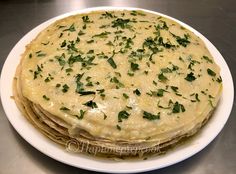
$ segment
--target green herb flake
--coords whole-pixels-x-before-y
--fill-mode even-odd
[[[64,67],[64,66],[66,63],[65,58],[65,54],[64,53],[60,56],[55,56],[56,60],[57,59],[60,66]]]
[[[102,17],[109,18],[116,18],[116,16],[111,13],[106,11],[106,12],[102,14]]]
[[[204,56],[201,58],[207,61],[207,63],[213,63],[213,60],[206,56]]]
[[[65,84],[61,87],[63,87],[62,92],[65,93],[69,90],[69,86],[66,84]]]
[[[80,114],[78,115],[73,115],[76,116],[79,120],[83,119],[84,115],[85,115],[86,111],[80,110]]]
[[[70,109],[66,107],[65,108],[64,106],[60,108],[60,110],[65,111],[70,111]]]
[[[48,82],[50,82],[50,78],[48,76],[44,81],[47,83]]]
[[[165,91],[164,89],[158,89],[156,95],[160,97],[162,97]]]
[[[58,89],[61,85],[62,84],[56,84],[56,86]]]
[[[125,85],[121,83],[117,78],[118,77],[114,77],[112,78],[111,78],[110,82],[117,84],[117,88],[123,87],[121,88],[123,88],[124,86]]]
[[[131,62],[130,66],[132,71],[134,71],[139,70],[139,64],[138,64]]]
[[[164,81],[168,80],[166,76],[165,77],[163,73],[160,74],[158,74],[158,79],[162,82],[166,82]]]
[[[142,16],[146,16],[147,15],[143,13],[138,11],[133,10],[133,11],[130,12],[130,15],[137,16],[138,15]]]
[[[174,86],[171,86],[171,88],[174,92],[178,92],[178,87]]]
[[[109,46],[114,46],[114,45],[110,40],[108,43],[105,44]]]
[[[158,119],[159,121],[160,117],[160,112],[156,115],[153,114],[145,111],[143,113],[143,118],[146,119],[151,120],[149,121],[156,120]]]
[[[65,71],[68,73],[73,71],[73,69],[71,68],[67,68]]]
[[[142,95],[141,94],[141,91],[140,93],[139,89],[136,89],[132,92],[138,96]]]
[[[78,36],[81,36],[85,34],[81,29],[78,33]]]
[[[66,40],[64,40],[61,44],[61,48],[65,47],[67,43],[66,44]]]
[[[121,131],[121,127],[118,125],[116,125],[116,128],[120,131]]]
[[[117,66],[113,58],[111,56],[108,60],[107,58],[107,62],[111,65],[114,70],[115,68],[116,70]]]
[[[129,97],[126,93],[123,93],[123,97],[126,99],[130,98]]]
[[[195,77],[193,72],[192,72],[186,75],[188,76],[185,77],[185,81],[186,80],[190,82],[194,81],[196,78],[197,77]]]
[[[103,38],[108,38],[108,35],[112,33],[106,31],[99,34],[95,34],[97,35],[92,36],[92,38],[96,37]]]
[[[32,53],[29,54],[29,59],[33,58],[32,57]]]
[[[123,110],[119,112],[118,115],[118,122],[122,122],[122,119],[128,119],[128,118],[130,115],[127,111]]]
[[[112,27],[115,28],[119,28],[119,27],[123,29],[132,27],[128,24],[131,22],[130,19],[125,19],[119,18],[113,21],[112,22]]]
[[[92,95],[97,93],[93,91],[78,91],[78,92],[80,95],[81,96],[88,95]]]
[[[86,15],[87,16],[83,16],[82,19],[84,23],[92,23],[94,21],[90,21],[89,17]]]
[[[45,95],[43,95],[43,98],[48,101],[51,99]]]
[[[219,78],[216,79],[217,82],[220,83],[222,82],[222,79],[220,75]]]
[[[46,55],[46,53],[41,53],[37,54],[37,57],[45,57]]]
[[[173,113],[179,113],[182,112],[180,111],[185,112],[185,107],[181,104],[180,104],[177,102],[176,101],[173,107],[172,112]]]
[[[183,38],[179,37],[181,36],[176,36],[172,34],[176,39],[176,40],[178,43],[180,45],[184,47],[186,47],[189,43],[190,45],[190,41],[187,39],[189,39],[189,35],[186,34],[185,33]]]
[[[84,73],[80,74],[77,74],[75,78],[76,78],[76,91],[74,91],[78,93],[84,90],[83,85],[83,83],[79,80],[81,80],[84,74]]]
[[[95,40],[90,40],[86,42],[89,44],[95,42],[93,41]]]
[[[195,97],[196,101],[200,102],[199,96],[197,92],[195,95]]]
[[[97,104],[95,103],[97,102],[94,102],[91,100],[87,102],[83,104],[83,105],[93,108],[91,109],[98,108]]]
[[[68,31],[72,32],[77,31],[75,29],[74,22],[69,28],[62,30],[64,31]]]
[[[212,70],[208,68],[207,71],[207,72],[209,75],[214,77],[215,75],[216,77],[216,73]]]

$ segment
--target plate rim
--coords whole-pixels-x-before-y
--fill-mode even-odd
[[[81,9],[62,14],[52,18],[40,24],[31,30],[20,39],[10,52],[3,66],[1,74],[0,92],[2,104],[7,117],[13,127],[20,135],[26,141],[35,148],[44,154],[58,161],[76,167],[88,170],[110,173],[134,173],[148,171],[163,168],[177,163],[193,156],[206,147],[209,143],[213,141],[223,128],[229,117],[232,109],[234,97],[234,88],[232,76],[226,61],[214,45],[204,36],[199,32],[190,26],[177,19],[162,13],[140,8],[128,7],[122,7],[100,6],[101,7],[96,7]],[[182,147],[182,152],[186,148],[183,145],[172,150],[165,155],[165,157],[154,157],[157,158],[143,161],[139,161],[131,162],[127,161],[112,163],[114,162],[109,163],[107,160],[96,163],[97,161],[92,166],[80,165],[81,164],[66,161],[65,157],[72,156],[68,159],[78,159],[88,161],[95,161],[93,157],[88,157],[81,154],[71,154],[58,147],[58,145],[45,137],[37,130],[19,113],[18,114],[23,118],[17,118],[25,127],[20,127],[23,125],[18,125],[11,112],[13,111],[8,107],[9,103],[14,106],[15,102],[10,97],[12,93],[12,77],[10,81],[6,76],[10,74],[13,78],[15,73],[15,68],[9,69],[9,64],[12,60],[13,54],[18,53],[18,54],[25,50],[25,46],[33,39],[32,36],[37,36],[37,34],[49,25],[57,20],[73,15],[83,13],[88,13],[92,11],[98,11],[101,10],[141,10],[163,16],[177,22],[196,34],[204,41],[211,54],[214,54],[214,58],[218,65],[226,69],[221,70],[221,76],[224,77],[223,81],[227,79],[227,86],[223,86],[223,93],[219,104],[221,107],[222,102],[228,102],[224,111],[225,117],[221,119],[222,123],[214,127],[215,133],[211,135],[209,139],[201,145],[197,145],[197,149],[193,152],[189,151],[176,159],[173,159],[161,165],[151,164],[154,161],[161,160],[158,158],[166,158],[173,155],[169,154],[177,150]],[[197,135],[194,135],[195,142],[200,133],[202,134],[208,130],[205,130],[213,124],[211,119]],[[41,143],[49,145],[50,149],[45,148],[42,144],[37,144],[34,142],[35,138],[42,142]],[[11,84],[6,90],[5,85],[7,82]],[[224,101],[224,93],[226,93],[228,98]],[[30,133],[26,132],[33,128],[34,130]],[[32,134],[40,137],[29,137]],[[114,166],[120,167],[114,171]],[[219,105],[216,112],[220,112]],[[55,156],[55,152],[59,152],[59,155]],[[131,168],[136,165],[139,168]],[[100,165],[104,163],[106,167]],[[20,62],[20,58],[16,61]],[[18,107],[16,113],[19,112]],[[15,66],[19,64],[16,62]],[[54,150],[54,154],[51,150]],[[129,167],[123,167],[127,165]]]

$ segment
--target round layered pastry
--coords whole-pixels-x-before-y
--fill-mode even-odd
[[[144,11],[114,10],[112,11],[98,11],[70,16],[55,22],[42,31],[26,48],[16,72],[14,83],[14,98],[23,115],[42,133],[55,142],[74,152],[82,152],[111,157],[131,157],[155,154],[159,154],[163,152],[196,133],[207,122],[218,102],[222,92],[222,81],[219,68],[203,42],[199,37],[173,20]]]

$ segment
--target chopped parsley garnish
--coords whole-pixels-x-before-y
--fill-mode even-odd
[[[137,16],[138,15],[142,16],[146,16],[147,15],[143,13],[138,11],[132,10],[134,11],[131,11],[130,15]]]
[[[200,100],[198,96],[199,96],[197,92],[195,95],[195,97],[196,101],[200,102]]]
[[[68,31],[72,32],[77,31],[75,29],[74,22],[69,28],[62,30],[64,31]]]
[[[187,39],[189,39],[189,35],[188,34],[184,34],[184,37],[182,38],[179,36],[177,36],[172,33],[171,33],[174,38],[175,36],[177,43],[178,41],[178,44],[184,47],[185,47],[191,42]]]
[[[118,122],[122,122],[122,119],[128,119],[128,118],[130,115],[127,111],[123,110],[119,112],[118,115]]]
[[[121,83],[117,78],[118,77],[114,77],[110,79],[110,82],[117,84],[116,88],[119,88],[122,87],[120,88],[124,87],[124,84]]]
[[[162,82],[166,82],[164,81],[168,80],[166,76],[165,77],[163,73],[160,74],[158,74],[158,79]]]
[[[75,116],[79,119],[81,120],[81,118],[82,120],[84,116],[86,111],[80,110],[80,115],[73,115]]]
[[[188,35],[187,36],[185,33],[184,38],[182,38],[178,36],[176,37],[176,41],[181,45],[185,47],[191,42],[187,39],[189,38]]]
[[[94,52],[94,50],[90,50],[86,53],[89,54],[93,54]]]
[[[173,105],[172,113],[176,113],[185,112],[185,109],[183,105],[178,103],[179,102],[175,102],[174,107]]]
[[[141,94],[141,91],[140,93],[139,89],[136,89],[132,92],[138,96],[142,95]]]
[[[58,89],[61,85],[62,84],[56,84],[56,86]]]
[[[84,91],[83,85],[84,84],[80,81],[84,74],[84,73],[80,74],[77,74],[76,77],[76,92],[78,93]]]
[[[82,19],[84,23],[92,23],[92,20],[91,22],[89,18],[86,14],[86,16],[83,16]]]
[[[201,57],[207,61],[207,63],[213,63],[213,62],[209,57],[205,56]]]
[[[158,44],[166,48],[176,47],[174,46],[176,45],[171,44],[170,40],[169,42],[168,40],[165,44],[162,37],[159,37],[158,42],[160,43]]]
[[[216,79],[217,82],[220,83],[222,82],[222,79],[220,75],[219,78]]]
[[[123,93],[123,97],[126,99],[130,98],[129,97],[126,93]]]
[[[33,58],[32,57],[32,53],[29,54],[29,59]]]
[[[38,70],[34,71],[34,79],[35,79],[39,76],[37,75],[41,75],[39,74],[43,71],[42,70],[39,65],[37,65],[37,69]]]
[[[167,67],[168,68],[162,68],[161,71],[163,73],[171,73],[173,71],[171,69]]]
[[[131,38],[129,38],[126,40],[125,47],[126,48],[131,48],[131,45],[135,44],[134,43]]]
[[[81,36],[85,34],[81,29],[78,34],[78,36]]]
[[[106,12],[102,14],[103,17],[108,18],[116,18],[116,16],[115,15],[111,15],[113,14],[109,12]]]
[[[60,110],[65,111],[69,111],[71,109],[68,108],[63,106],[63,107],[60,108]]]
[[[83,105],[93,108],[91,109],[95,108],[98,108],[97,104],[95,103],[97,102],[94,102],[91,100],[83,104]]]
[[[164,93],[166,90],[162,89],[158,89],[157,93],[156,94],[157,96],[162,97]]]
[[[145,111],[143,113],[143,118],[150,120],[150,121],[160,119],[160,111],[159,113],[155,115]]]
[[[69,90],[69,86],[66,84],[65,84],[61,87],[63,87],[62,92],[65,93]]]
[[[130,66],[132,71],[134,71],[139,70],[139,64],[138,64],[131,62]]]
[[[37,54],[37,57],[42,57],[46,56],[46,53],[41,53]]]
[[[67,46],[67,50],[70,51],[78,52],[78,50],[75,46],[75,45],[74,41],[69,41],[69,44]]]
[[[125,19],[119,18],[113,21],[112,22],[112,27],[115,28],[119,28],[119,27],[123,29],[132,27],[128,24],[131,22],[130,19]]]
[[[42,42],[41,44],[46,46],[47,45],[51,42],[49,41],[47,42]]]
[[[120,132],[121,128],[119,125],[116,125],[116,127]]]
[[[114,57],[109,57],[111,58],[107,59],[107,62],[111,65],[114,70],[115,68],[116,70],[117,66],[113,58]]]
[[[61,48],[65,47],[67,43],[66,44],[66,40],[64,40],[61,44]]]
[[[210,69],[208,67],[207,72],[210,76],[216,76],[216,73]]]
[[[195,77],[193,72],[192,72],[186,75],[188,76],[185,77],[185,81],[186,80],[190,82],[194,81],[196,78],[197,77]]]
[[[95,94],[97,93],[93,91],[79,91],[78,94],[79,92],[80,96],[88,95]]]
[[[110,40],[108,43],[105,44],[109,46],[114,46],[114,45]]]
[[[82,55],[77,55],[75,56],[71,55],[68,60],[69,61],[67,61],[70,66],[74,65],[73,64],[73,63],[78,62],[82,62],[85,60],[80,56]]]
[[[48,77],[43,81],[48,82],[50,82],[50,78]]]
[[[211,107],[214,108],[214,106],[212,100],[208,100]]]
[[[43,95],[43,98],[48,101],[49,100],[51,99],[45,95]]]
[[[93,41],[95,40],[90,40],[86,42],[89,44],[95,42]]]
[[[174,92],[178,92],[178,87],[174,86],[171,86],[171,88]]]
[[[68,73],[73,71],[73,69],[71,68],[67,68],[66,71]]]
[[[58,61],[60,66],[64,67],[64,66],[66,63],[65,58],[65,54],[64,53],[60,56],[55,56],[55,57]]]
[[[92,36],[92,38],[96,37],[103,38],[108,38],[108,34],[112,34],[111,33],[106,31],[99,34],[95,34],[97,35]]]

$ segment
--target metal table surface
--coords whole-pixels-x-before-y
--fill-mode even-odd
[[[24,36],[30,30],[46,20],[69,11],[88,7],[103,6],[125,6],[138,7],[152,10],[166,14],[176,18],[188,24],[206,36],[218,49],[222,54],[229,66],[234,79],[236,78],[236,49],[235,45],[236,37],[236,0],[181,0],[176,1],[172,0],[69,0],[65,1],[61,0],[23,0],[19,1],[15,0],[10,0],[6,1],[0,0],[0,68],[2,69],[3,64],[7,56],[10,51],[20,38]],[[23,139],[19,135],[9,123],[1,105],[0,106],[0,160],[0,174],[7,174],[23,173],[28,174],[35,173],[40,174],[89,173],[95,173],[93,172],[76,168],[63,164],[52,159],[41,153],[35,149]],[[236,108],[235,103],[229,119],[224,128],[214,141],[203,150],[187,160],[166,168],[154,171],[146,172],[148,173],[173,174],[186,174],[219,174],[223,173],[232,174],[236,173],[236,155],[235,151],[236,147]]]

